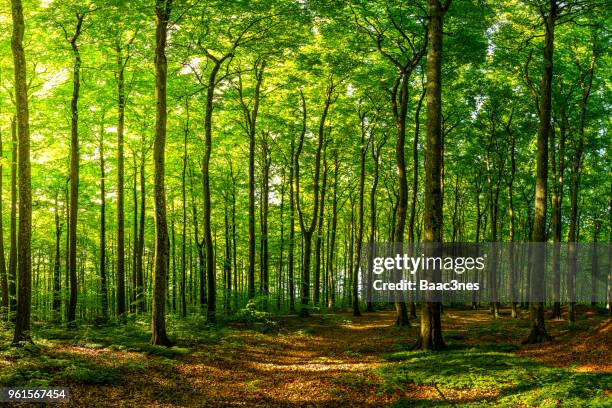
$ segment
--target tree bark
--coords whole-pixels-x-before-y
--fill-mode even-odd
[[[124,204],[124,132],[125,107],[124,72],[126,63],[121,46],[118,43],[116,47],[117,69],[116,77],[117,79],[117,216],[117,248],[116,259],[117,265],[116,269],[117,289],[117,313],[122,321],[126,311],[125,286],[125,227]]]
[[[577,139],[575,142],[571,173],[570,190],[570,218],[568,238],[568,272],[567,270],[569,318],[570,323],[574,323],[576,319],[575,312],[575,296],[576,282],[575,284],[577,266],[576,247],[575,243],[578,239],[578,227],[579,223],[578,204],[579,193],[584,151],[584,131],[586,120],[587,106],[591,91],[596,58],[594,46],[589,69],[584,69],[578,64],[581,93],[579,124]]]
[[[14,116],[11,123],[11,139],[12,143],[11,152],[11,198],[10,221],[10,246],[9,259],[8,280],[9,302],[9,316],[11,321],[14,321],[17,307],[17,218],[17,153],[18,149],[17,130],[17,120]]]
[[[562,211],[565,163],[565,149],[567,116],[564,105],[561,109],[560,135],[558,155],[558,162],[555,153],[555,130],[553,126],[551,136],[551,148],[552,182],[551,202],[553,242],[553,258],[552,262],[553,276],[553,319],[561,320],[561,288],[560,253],[560,246],[562,230]]]
[[[295,164],[294,160],[295,152],[295,139],[292,135],[291,141],[290,158],[290,167],[289,184],[290,188],[289,195],[290,216],[289,237],[288,260],[288,280],[289,302],[289,308],[290,312],[295,312],[295,294],[294,271],[294,259],[295,237],[295,187],[294,183],[295,177]]]
[[[428,32],[427,71],[427,123],[425,161],[426,166],[425,201],[425,211],[424,215],[425,233],[424,241],[430,245],[426,250],[426,256],[436,256],[437,251],[435,247],[442,244],[443,236],[443,199],[441,187],[442,159],[442,136],[441,121],[442,117],[441,76],[443,45],[443,16],[450,6],[451,0],[447,0],[443,6],[439,0],[428,0],[429,18]],[[427,301],[422,303],[420,331],[415,349],[428,350],[439,350],[447,348],[442,335],[440,293],[432,292],[428,297]],[[438,282],[441,278],[441,270],[434,270],[431,277],[431,281]]]
[[[7,269],[5,255],[3,223],[0,222],[0,289],[2,300],[0,304],[0,319],[6,314],[8,318],[9,308],[9,294]],[[0,133],[0,221],[3,220],[3,199],[2,195],[3,187],[3,173],[4,153],[2,143],[2,136]]]
[[[156,242],[155,249],[155,260],[152,317],[152,344],[170,346],[172,342],[167,338],[165,315],[166,282],[168,263],[168,237],[166,211],[165,173],[165,153],[167,110],[166,98],[167,70],[166,49],[168,25],[173,0],[156,0],[156,43],[155,52],[156,120],[154,147],[154,171],[155,237]]]
[[[99,153],[100,157],[99,161],[100,167],[100,241],[99,257],[100,279],[101,290],[100,293],[101,317],[105,322],[108,318],[108,304],[107,289],[106,266],[106,201],[105,178],[104,140],[104,121],[103,118],[100,127]]]
[[[76,327],[76,313],[78,290],[76,250],[77,238],[78,202],[79,178],[79,155],[78,116],[78,105],[80,89],[80,79],[81,59],[78,41],[81,33],[84,15],[77,12],[74,35],[69,38],[66,34],[66,38],[70,44],[74,58],[73,73],[73,88],[71,102],[71,117],[70,168],[70,204],[69,239],[69,267],[70,293],[68,315],[68,323],[69,327]]]
[[[255,154],[256,124],[260,100],[260,89],[263,78],[263,74],[265,67],[265,62],[255,63],[254,70],[256,82],[253,99],[253,106],[250,110],[243,97],[242,80],[239,76],[239,90],[240,99],[246,124],[247,135],[249,138],[249,205],[248,210],[249,214],[248,218],[249,248],[249,259],[247,279],[248,281],[248,299],[254,299],[255,295],[255,261],[256,253],[255,248],[256,244],[255,229]],[[262,266],[262,275],[263,273],[263,264]]]
[[[557,13],[557,5],[556,0],[550,0],[548,10],[543,15],[546,34],[543,54],[544,68],[541,83],[539,113],[539,127],[537,137],[537,150],[534,224],[532,234],[532,243],[546,243],[547,187],[548,175],[548,139],[551,128],[553,63],[555,21]],[[544,288],[545,256],[539,251],[533,249],[530,263],[533,267],[531,282],[531,292],[534,299],[530,299],[530,315],[531,329],[528,338],[523,341],[527,344],[538,343],[550,339],[545,327],[543,295]]]
[[[18,132],[19,208],[18,251],[18,263],[17,267],[19,279],[17,298],[17,310],[15,330],[12,344],[18,344],[25,341],[31,341],[30,330],[31,296],[31,244],[32,208],[31,185],[30,147],[29,114],[27,88],[25,53],[23,47],[23,40],[25,25],[21,0],[11,0],[13,27],[11,43],[13,58],[15,82],[15,99],[16,103]]]
[[[326,90],[326,97],[324,106],[319,123],[318,140],[315,156],[315,171],[313,181],[313,208],[311,220],[308,226],[305,221],[300,198],[300,172],[299,159],[303,148],[306,131],[306,122],[307,114],[306,105],[303,93],[300,93],[302,104],[302,130],[295,157],[295,187],[296,203],[303,240],[304,245],[301,286],[301,303],[300,316],[309,316],[308,308],[310,301],[310,270],[312,239],[313,234],[316,229],[320,188],[319,184],[320,180],[321,155],[325,137],[325,124],[330,107],[333,102],[333,97],[335,86],[331,78],[330,83]]]

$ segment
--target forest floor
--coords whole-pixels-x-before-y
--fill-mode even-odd
[[[571,326],[565,321],[546,321],[554,341],[540,345],[520,346],[529,331],[527,313],[515,321],[506,315],[494,321],[488,311],[448,310],[443,316],[445,339],[449,347],[448,351],[432,353],[410,351],[418,330],[416,323],[410,328],[395,328],[393,311],[379,311],[356,318],[348,313],[313,314],[309,319],[292,316],[245,319],[212,329],[200,320],[170,321],[171,337],[177,339],[176,347],[168,348],[148,345],[147,322],[135,320],[126,324],[98,328],[84,326],[72,331],[42,326],[35,329],[35,345],[22,348],[7,347],[10,331],[0,326],[0,386],[67,386],[70,390],[70,406],[183,407],[254,406],[278,407],[417,406],[612,406],[612,321],[593,309],[581,309],[577,326]]]

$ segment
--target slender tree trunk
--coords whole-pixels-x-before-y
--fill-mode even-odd
[[[360,149],[360,169],[359,192],[358,204],[359,208],[358,223],[358,230],[355,242],[356,244],[356,261],[354,266],[353,283],[352,291],[353,289],[353,316],[362,316],[359,307],[359,294],[358,287],[361,258],[363,236],[364,224],[364,205],[365,183],[365,173],[366,159],[368,147],[366,140],[367,127],[366,124],[366,115],[361,113],[360,114],[360,128],[361,132]]]
[[[60,274],[61,270],[60,265],[61,250],[60,246],[61,236],[61,228],[59,208],[58,200],[59,192],[56,193],[54,210],[55,232],[55,250],[53,270],[53,285],[52,308],[53,321],[56,323],[61,323],[61,278]]]
[[[313,234],[316,228],[319,202],[320,185],[321,157],[322,149],[325,142],[325,124],[330,107],[333,101],[333,97],[335,86],[331,78],[330,83],[326,90],[326,98],[324,108],[319,123],[318,138],[318,142],[315,155],[315,165],[313,181],[313,208],[311,220],[308,227],[305,221],[300,199],[300,174],[299,159],[303,146],[306,133],[306,122],[307,114],[306,105],[303,93],[300,93],[302,104],[302,130],[295,157],[295,188],[296,202],[304,245],[301,286],[301,303],[300,316],[309,316],[308,307],[310,300],[310,270],[312,239]]]
[[[509,285],[511,305],[511,318],[518,318],[518,314],[517,305],[518,307],[516,284],[517,279],[515,259],[515,249],[514,245],[515,239],[515,224],[514,201],[514,192],[513,188],[516,171],[516,150],[515,146],[516,142],[514,135],[511,133],[510,156],[511,163],[510,176],[508,183],[508,200],[509,224],[509,239],[510,243],[509,266]]]
[[[187,231],[186,232],[187,219],[186,182],[187,172],[187,143],[189,132],[190,119],[189,112],[189,101],[187,98],[185,103],[186,111],[186,119],[183,144],[183,162],[181,178],[182,208],[182,224],[181,247],[181,314],[184,319],[187,314],[186,283],[186,249]]]
[[[579,76],[581,92],[580,110],[578,135],[575,141],[573,162],[572,162],[570,192],[570,218],[568,238],[568,267],[567,276],[569,316],[569,322],[574,323],[576,319],[575,314],[576,280],[577,259],[575,243],[578,241],[578,229],[579,223],[578,202],[584,150],[584,131],[586,120],[587,106],[591,91],[596,58],[594,47],[590,64],[589,69],[583,69],[579,64]]]
[[[338,189],[338,181],[339,161],[337,148],[334,151],[334,171],[332,205],[331,236],[330,236],[328,264],[328,278],[329,280],[328,285],[330,294],[329,299],[329,307],[332,308],[336,306],[336,282],[334,268],[337,221],[338,208],[337,207],[338,201],[337,197]]]
[[[295,293],[294,270],[294,259],[295,237],[295,187],[294,183],[295,179],[295,164],[294,160],[295,152],[295,139],[292,135],[291,143],[290,160],[290,173],[289,177],[290,195],[290,216],[289,237],[288,260],[288,280],[289,302],[289,308],[290,312],[295,312]]]
[[[286,169],[284,167],[282,171],[281,182],[281,190],[280,213],[280,240],[279,247],[280,245],[279,264],[277,283],[276,306],[277,311],[280,311],[283,299],[283,288],[282,284],[283,280],[284,248],[285,246],[284,239],[284,216],[286,181],[285,177],[286,173],[285,174]]]
[[[155,228],[155,261],[152,315],[152,344],[170,346],[172,342],[167,338],[165,316],[166,280],[168,264],[168,237],[166,213],[165,172],[165,151],[167,112],[166,99],[167,69],[166,51],[168,24],[173,0],[156,0],[156,45],[155,52],[156,118],[156,129],[154,145],[154,180]]]
[[[67,38],[71,46],[74,58],[73,73],[73,89],[71,103],[71,125],[70,188],[70,210],[69,235],[69,264],[70,296],[68,314],[68,323],[69,327],[76,327],[76,312],[78,291],[77,270],[77,255],[76,251],[77,237],[78,201],[79,179],[79,155],[78,116],[78,105],[80,89],[80,78],[81,60],[78,42],[81,31],[84,18],[83,14],[77,13],[76,18],[77,20],[74,34],[71,38]]]
[[[595,220],[594,223],[592,243],[591,264],[591,306],[595,307],[597,304],[598,279],[599,267],[598,244],[599,235],[601,227],[601,220]]]
[[[18,148],[17,131],[17,120],[14,116],[11,123],[12,144],[11,151],[11,198],[10,221],[10,246],[9,259],[8,280],[9,302],[9,312],[10,320],[14,322],[17,305],[17,218],[17,152]]]
[[[117,269],[117,313],[122,321],[126,311],[125,286],[125,226],[124,203],[124,133],[125,101],[124,78],[125,63],[122,49],[118,44],[116,48],[117,68],[117,163],[117,251],[116,255]]]
[[[8,318],[9,310],[9,294],[7,269],[5,256],[4,237],[4,230],[2,221],[3,219],[3,198],[2,194],[3,190],[3,173],[4,153],[2,145],[2,136],[0,133],[0,288],[2,300],[0,304],[0,319],[6,314]],[[56,200],[56,208],[57,206],[57,198]]]
[[[567,117],[564,106],[561,111],[560,135],[558,155],[558,162],[555,153],[555,131],[553,126],[551,134],[551,159],[553,183],[552,182],[551,202],[553,242],[553,258],[552,262],[553,276],[553,319],[561,320],[561,288],[560,253],[560,246],[562,230],[562,213],[563,192],[565,153],[566,129]]]
[[[19,198],[18,261],[18,267],[19,283],[17,297],[17,310],[15,330],[12,344],[18,344],[25,341],[31,341],[30,330],[31,296],[31,242],[32,210],[31,187],[30,146],[29,117],[25,53],[22,45],[25,27],[22,4],[21,0],[11,0],[13,27],[11,45],[13,57],[15,81],[15,97],[17,114],[18,140]]]
[[[269,146],[267,141],[268,135],[263,134],[262,137],[262,146],[263,162],[262,171],[261,206],[261,260],[260,260],[262,283],[262,294],[264,297],[264,310],[267,310],[269,293],[269,256],[268,233],[269,193],[269,175],[271,164],[271,156]]]
[[[323,148],[323,171],[321,189],[321,196],[320,200],[317,227],[317,232],[315,244],[314,292],[313,301],[315,305],[320,305],[321,277],[322,254],[323,232],[323,227],[325,203],[327,179],[326,143]]]
[[[99,151],[100,157],[100,203],[100,247],[99,251],[100,285],[101,283],[100,299],[101,315],[102,319],[106,321],[108,318],[108,304],[107,289],[106,266],[106,201],[105,178],[104,140],[104,119],[102,119],[100,131]]]
[[[144,238],[146,214],[146,197],[145,174],[145,164],[146,154],[143,146],[139,173],[140,177],[140,214],[137,243],[138,242],[136,258],[136,294],[137,310],[141,313],[146,310],[144,288],[144,280],[143,261],[144,247],[145,243]]]
[[[450,5],[451,0],[447,0],[443,7],[439,0],[428,0],[429,14],[427,64],[427,122],[425,162],[426,166],[425,203],[425,212],[424,216],[425,232],[424,241],[430,245],[441,245],[443,237],[443,199],[441,183],[442,163],[442,135],[441,122],[442,118],[441,75],[443,48],[443,18]],[[447,348],[442,336],[441,315],[441,301],[439,292],[429,293],[427,301],[422,303],[420,333],[414,349],[429,350],[438,350]],[[441,270],[434,270],[431,277],[431,281],[438,282],[441,278]],[[432,247],[428,247],[425,256],[435,256],[438,251]]]

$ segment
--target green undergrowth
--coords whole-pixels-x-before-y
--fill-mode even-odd
[[[71,329],[49,325],[36,325],[32,333],[33,343],[27,343],[22,347],[11,347],[11,329],[8,324],[3,324],[0,333],[0,386],[37,386],[62,385],[71,383],[96,385],[109,384],[120,384],[126,375],[144,373],[148,368],[174,365],[181,356],[191,354],[195,348],[199,348],[212,343],[226,344],[231,332],[226,326],[211,327],[202,319],[191,318],[169,322],[169,338],[179,340],[171,347],[150,345],[150,323],[147,318],[129,318],[124,323],[113,322],[102,324],[81,324],[75,329]]]
[[[604,395],[604,390],[612,388],[612,374],[576,372],[570,369],[548,367],[534,360],[517,356],[511,353],[517,346],[509,344],[472,348],[457,348],[442,352],[417,352],[403,351],[386,355],[382,358],[390,363],[377,368],[377,373],[382,377],[384,393],[400,393],[409,384],[437,386],[443,394],[449,390],[463,391],[470,390],[470,398],[457,401],[410,400],[400,397],[395,406],[497,406],[504,407],[527,406],[550,407],[564,406],[569,407],[599,407],[612,406],[612,398]]]

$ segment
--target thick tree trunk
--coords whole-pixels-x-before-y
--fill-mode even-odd
[[[438,0],[428,0],[429,15],[427,65],[427,126],[425,159],[426,169],[425,198],[425,211],[424,215],[425,233],[424,241],[430,245],[441,245],[443,238],[443,199],[441,187],[442,157],[442,136],[441,121],[442,117],[441,80],[441,74],[443,46],[443,19],[446,11],[450,5],[451,1],[447,0],[443,7]],[[414,349],[429,350],[438,350],[447,348],[442,336],[441,315],[441,301],[439,292],[429,293],[427,301],[422,303],[420,333]],[[437,281],[441,280],[441,270],[433,270],[430,281]],[[437,251],[432,247],[428,247],[425,256],[435,256]]]
[[[29,117],[25,53],[22,45],[25,27],[22,4],[21,0],[11,0],[13,27],[11,43],[14,64],[15,86],[15,97],[17,114],[18,134],[19,208],[18,251],[18,268],[19,282],[17,297],[17,310],[15,330],[12,344],[18,344],[24,341],[31,341],[30,330],[31,296],[31,243],[32,209],[31,186],[30,146]]]
[[[156,112],[156,129],[153,154],[154,158],[154,193],[155,215],[155,260],[153,284],[152,327],[151,344],[171,346],[171,341],[167,338],[165,317],[166,287],[166,282],[168,263],[168,237],[166,213],[165,172],[165,149],[167,116],[166,95],[167,73],[167,62],[165,53],[167,41],[167,34],[172,0],[156,0],[156,37],[155,58]]]
[[[532,235],[532,243],[546,243],[547,184],[548,178],[548,139],[551,127],[552,91],[553,69],[554,33],[557,10],[556,0],[550,0],[549,9],[544,17],[546,35],[543,53],[544,69],[541,83],[539,113],[539,126],[537,140],[536,183],[535,196],[535,214]],[[543,295],[544,287],[545,257],[538,251],[534,249],[530,263],[533,267],[531,282],[531,293],[534,298],[530,300],[530,313],[531,329],[528,337],[523,343],[537,343],[550,339],[545,327]]]

